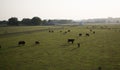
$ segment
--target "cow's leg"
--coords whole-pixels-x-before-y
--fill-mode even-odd
[[[72,43],[73,45],[73,40]]]

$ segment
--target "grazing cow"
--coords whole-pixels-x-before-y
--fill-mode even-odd
[[[0,47],[1,49],[1,44]]]
[[[25,41],[20,41],[19,40],[18,45],[25,45]]]
[[[79,36],[82,36],[81,32],[80,34],[79,32]]]
[[[55,32],[53,30],[50,32]]]
[[[102,70],[102,68],[100,67],[98,67],[98,70]]]
[[[53,33],[54,31],[53,30],[49,30],[49,32]]]
[[[40,42],[39,41],[35,41],[35,44],[40,44]]]
[[[67,34],[66,30],[63,34],[65,34],[63,35]]]
[[[73,43],[75,39],[68,39],[68,44],[70,41],[73,45]]]
[[[62,32],[61,30],[60,32]]]
[[[95,34],[95,31],[93,31],[93,34]]]
[[[63,33],[68,33],[66,31]]]
[[[91,32],[92,32],[91,28],[90,31]]]
[[[79,49],[80,46],[80,43],[77,43]]]
[[[70,30],[67,31],[70,32]]]
[[[86,32],[86,36],[89,36],[88,32],[87,34]]]

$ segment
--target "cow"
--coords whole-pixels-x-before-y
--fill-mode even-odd
[[[66,30],[63,34],[65,34],[63,35],[67,34]]]
[[[60,32],[62,32],[61,30]]]
[[[36,46],[37,44],[41,44],[40,43],[39,41],[35,41]]]
[[[70,32],[70,30],[67,31]]]
[[[20,41],[19,40],[18,45],[25,45],[25,41]]]
[[[92,29],[90,29],[90,32],[92,32]]]
[[[80,47],[80,43],[77,43],[78,49]]]
[[[86,36],[89,36],[88,32],[87,34],[86,32]]]
[[[50,32],[55,32],[53,30]]]
[[[54,31],[53,30],[49,30],[49,32],[53,33]]]
[[[93,31],[93,34],[95,34],[95,31]]]
[[[102,67],[98,67],[98,70],[102,70]]]
[[[1,44],[0,47],[1,49]]]
[[[69,44],[71,41],[72,45],[75,40],[76,39],[68,39],[68,42]]]
[[[80,34],[79,32],[79,36],[82,36],[81,32]]]

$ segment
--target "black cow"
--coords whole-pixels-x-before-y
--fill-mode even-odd
[[[80,43],[77,43],[79,49],[80,46]]]
[[[35,44],[40,44],[40,42],[39,41],[35,41]]]
[[[95,31],[93,31],[93,34],[95,34]]]
[[[86,36],[89,36],[88,32],[87,34],[86,32]]]
[[[73,45],[73,43],[75,39],[68,39],[68,44],[70,41]]]
[[[79,36],[82,36],[81,32],[80,34],[79,32]]]
[[[0,47],[1,49],[1,44]]]
[[[70,32],[70,30],[67,31]]]
[[[98,67],[98,70],[102,70],[102,67]]]
[[[53,33],[54,31],[53,30],[49,30],[49,32]]]
[[[25,41],[20,41],[19,40],[18,45],[25,45]]]

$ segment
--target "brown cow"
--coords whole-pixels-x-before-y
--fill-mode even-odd
[[[90,32],[92,32],[92,29],[90,29]]]
[[[61,30],[60,32],[62,32]]]

